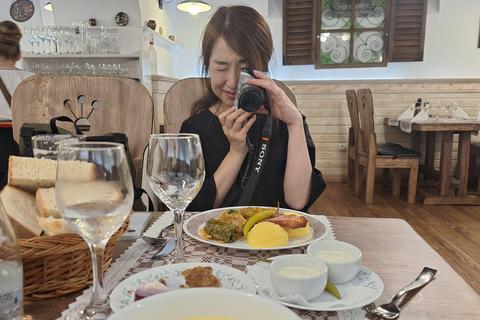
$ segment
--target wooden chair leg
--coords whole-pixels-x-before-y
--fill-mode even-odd
[[[354,175],[355,169],[355,163],[353,159],[348,156],[348,162],[347,181],[347,187],[352,188],[350,187],[354,187],[354,185],[355,177],[354,179],[355,173]]]
[[[469,170],[468,175],[469,185],[473,186],[476,176],[476,156],[475,158],[473,147],[471,147],[469,159]]]
[[[373,203],[374,182],[375,178],[375,165],[368,165],[367,168],[367,174],[365,192],[365,202],[368,204]]]
[[[359,195],[360,197],[363,181],[363,174],[364,168],[357,162],[355,162],[355,168],[354,187],[354,195],[358,197]]]
[[[420,158],[415,158],[413,159],[412,160],[412,165],[410,169],[410,173],[409,180],[408,188],[407,203],[412,204],[414,204],[416,199],[417,184],[418,176],[419,162]]]
[[[390,174],[390,169],[388,168],[384,168],[383,171],[383,179],[382,184],[384,188],[388,188],[389,184]]]
[[[393,177],[392,190],[392,194],[398,196],[396,195],[400,195],[401,181],[401,169],[399,168],[394,168],[393,171]]]

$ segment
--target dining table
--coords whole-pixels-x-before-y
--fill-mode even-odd
[[[374,272],[383,282],[383,290],[377,299],[363,307],[340,311],[305,310],[301,308],[291,308],[302,319],[379,319],[364,310],[390,301],[397,292],[415,279],[425,266],[438,270],[434,280],[426,286],[406,295],[400,304],[401,312],[400,319],[480,319],[480,296],[405,220],[393,218],[377,218],[322,216],[311,215],[314,219],[318,219],[329,227],[329,237],[354,244],[362,251],[362,266]],[[184,235],[184,247],[187,262],[204,262],[228,265],[245,273],[249,267],[259,262],[251,258],[255,256],[266,258],[279,255],[295,253],[306,254],[307,245],[289,249],[260,251],[223,248],[194,239],[188,235]],[[141,271],[160,265],[167,265],[172,256],[159,260],[150,259],[156,250],[139,238],[135,240],[118,240],[114,250],[114,261],[105,275],[105,289],[113,288],[121,281]],[[62,319],[67,309],[72,308],[83,299],[90,297],[91,287],[86,290],[44,300],[24,302],[24,319],[36,319],[41,320]],[[173,216],[169,211],[153,213],[153,219],[146,234],[153,235],[172,221]],[[196,216],[196,212],[186,212],[186,219]],[[171,230],[166,236],[172,236]]]
[[[420,121],[416,122],[411,119],[403,119],[398,122],[398,127],[403,130],[408,127],[411,137],[411,148],[423,154],[424,154],[424,164],[420,164],[419,171],[427,181],[436,181],[438,184],[438,190],[436,195],[428,196],[423,199],[423,205],[480,205],[480,197],[467,194],[468,184],[469,160],[471,138],[472,134],[477,134],[480,129],[480,121],[472,119],[438,119],[434,121]],[[438,169],[435,166],[435,161],[437,133],[440,137],[440,163]],[[454,140],[454,135],[458,135],[458,145],[456,162],[456,166],[453,168]],[[425,144],[423,149],[422,138],[425,137]],[[386,118],[385,123],[390,123]]]

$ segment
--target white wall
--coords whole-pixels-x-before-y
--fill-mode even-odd
[[[384,68],[356,68],[328,70],[315,69],[313,65],[301,66],[282,66],[282,0],[205,0],[213,6],[211,11],[194,16],[176,9],[176,5],[180,0],[164,4],[164,10],[158,10],[158,0],[50,0],[58,7],[55,16],[55,24],[68,24],[73,20],[84,20],[93,17],[106,26],[115,26],[114,17],[118,11],[128,12],[130,19],[129,26],[144,26],[148,19],[155,19],[158,26],[163,26],[165,36],[175,35],[175,41],[183,46],[177,55],[165,49],[157,47],[160,74],[180,78],[199,75],[198,59],[200,38],[206,21],[218,6],[233,4],[247,4],[258,10],[267,20],[272,31],[275,47],[275,64],[271,67],[273,77],[283,80],[399,79],[432,78],[479,78],[480,52],[478,48],[480,13],[480,0],[429,0],[426,30],[424,62],[390,63]],[[36,8],[35,14],[29,21],[19,24],[22,29],[26,25],[48,24],[49,18],[41,15],[43,8],[40,4],[43,0],[32,0]],[[0,0],[0,20],[11,20],[9,13],[11,1]]]
[[[403,79],[426,78],[478,78],[480,74],[480,49],[477,48],[479,36],[480,6],[480,0],[430,0],[427,17],[424,62],[389,63],[387,67],[381,68],[351,68],[330,70],[326,69],[315,69],[313,65],[301,66],[282,66],[282,19],[280,14],[275,12],[282,12],[282,0],[249,1],[229,1],[229,3],[247,3],[258,10],[268,20],[274,39],[276,64],[272,69],[272,75],[281,80],[331,80],[354,79]],[[197,71],[198,47],[201,31],[210,13],[191,18],[186,14],[177,14],[178,24],[177,29],[184,48],[179,52],[178,59],[184,62],[179,66],[177,77],[181,78],[198,75]],[[208,0],[214,9],[226,2],[219,0]],[[181,22],[188,19],[188,23]]]

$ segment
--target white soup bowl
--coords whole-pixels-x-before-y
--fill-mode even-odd
[[[303,254],[292,254],[281,256],[275,258],[270,267],[270,277],[272,285],[275,290],[280,296],[301,295],[308,301],[312,300],[321,295],[325,288],[327,282],[328,270],[327,265],[318,259],[313,258]],[[293,271],[294,275],[284,275],[288,271]]]
[[[350,243],[334,240],[320,240],[310,244],[307,249],[307,254],[311,257],[318,259],[323,262],[328,266],[328,281],[333,284],[341,284],[349,281],[353,279],[360,269],[362,258],[362,251]],[[332,256],[337,257],[336,253],[340,254],[341,253],[347,253],[350,259],[341,259],[338,261],[331,261]],[[331,253],[328,259],[323,256],[318,256],[322,253]]]

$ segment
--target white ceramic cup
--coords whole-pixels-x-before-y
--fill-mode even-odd
[[[333,284],[341,284],[350,281],[356,276],[360,268],[362,259],[362,251],[350,243],[334,240],[319,240],[321,241],[316,241],[310,244],[307,249],[307,254],[310,256],[318,259],[325,263],[328,267],[328,281]],[[320,251],[327,252],[344,252],[348,254],[351,260],[333,261],[317,256]]]
[[[291,254],[278,257],[275,258],[270,267],[270,277],[272,285],[275,290],[280,296],[299,295],[303,296],[308,301],[315,299],[323,293],[327,282],[328,273],[328,269],[327,265],[318,259],[313,258],[303,254]],[[313,270],[315,275],[302,277],[290,276],[283,274],[281,270],[284,268],[293,268],[307,268],[309,272]]]
[[[36,135],[32,137],[32,145],[33,153],[35,158],[39,158],[55,160],[57,159],[58,150],[58,146],[62,143],[74,143],[81,142],[86,140],[86,135],[68,134],[46,134],[44,135]]]

